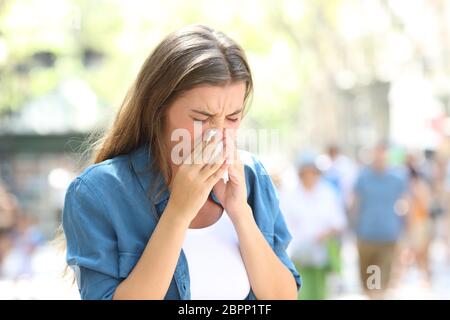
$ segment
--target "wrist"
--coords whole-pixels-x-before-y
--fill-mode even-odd
[[[178,226],[182,227],[187,229],[193,218],[189,218],[192,216],[189,211],[193,211],[186,208],[181,208],[175,205],[169,200],[169,201],[166,207],[162,216],[163,217],[164,217],[169,221],[171,225]]]
[[[253,214],[251,207],[247,204],[240,209],[235,212],[232,213],[232,221],[238,233],[241,229],[245,229],[249,226],[253,224],[255,224],[255,222]]]

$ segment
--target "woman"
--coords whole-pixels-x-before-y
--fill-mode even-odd
[[[247,100],[252,91],[252,78],[243,50],[227,36],[204,26],[197,25],[183,28],[171,34],[160,43],[144,63],[115,120],[114,124],[101,143],[93,164],[74,180],[67,191],[63,213],[63,227],[67,241],[67,262],[75,271],[81,297],[87,299],[294,299],[300,286],[299,274],[285,252],[291,238],[280,210],[274,188],[262,164],[248,153],[234,151],[235,132],[239,127]],[[173,140],[187,135],[177,135],[181,131],[187,134],[194,147],[180,152]],[[212,128],[217,129],[218,135],[206,142],[201,138]],[[196,135],[193,124],[201,121],[201,133]],[[206,152],[222,145],[225,152]],[[222,177],[227,173],[229,181],[225,183]]]

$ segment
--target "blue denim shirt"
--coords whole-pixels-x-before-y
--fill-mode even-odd
[[[167,204],[170,194],[160,172],[156,173],[151,168],[151,156],[148,147],[143,146],[130,153],[115,157],[89,167],[70,184],[66,194],[62,218],[62,223],[67,242],[67,263],[75,272],[81,299],[112,299],[116,288],[130,273],[138,261]],[[279,208],[278,198],[273,185],[262,164],[252,155],[246,152],[240,151],[241,158],[244,164],[248,194],[248,202],[252,209],[256,223],[275,253],[291,272],[297,283],[297,288],[301,286],[300,276],[286,252],[291,237]],[[165,299],[190,299],[190,281],[187,260],[182,249]],[[246,299],[256,299],[251,289]],[[211,194],[213,200],[218,203],[217,197]]]

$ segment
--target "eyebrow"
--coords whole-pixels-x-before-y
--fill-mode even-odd
[[[206,111],[202,110],[193,109],[192,111],[196,113],[201,114],[205,116],[212,117],[210,116],[215,116],[215,114],[210,113]],[[243,108],[240,108],[230,114],[226,115],[228,116],[231,116],[236,115],[242,112]]]

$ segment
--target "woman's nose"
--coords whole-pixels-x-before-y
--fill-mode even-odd
[[[211,126],[218,129],[222,129],[225,123],[224,119],[217,118],[212,121]]]
[[[228,121],[227,122],[225,118],[223,119],[216,119],[211,123],[211,127],[213,127],[219,129],[231,129],[233,128],[233,124]]]

